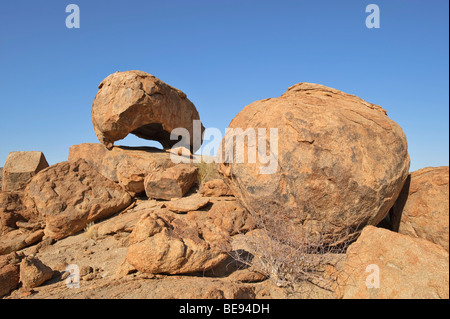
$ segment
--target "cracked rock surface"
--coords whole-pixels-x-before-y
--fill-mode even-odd
[[[270,165],[262,162],[260,155],[253,164],[246,157],[243,163],[220,163],[220,172],[233,193],[248,210],[263,216],[268,213],[277,214],[280,220],[286,220],[311,234],[320,234],[318,239],[323,243],[334,243],[351,239],[364,225],[376,225],[384,218],[397,198],[408,175],[410,161],[407,149],[407,140],[400,126],[388,117],[384,109],[354,96],[322,85],[301,82],[291,87],[280,97],[257,101],[245,107],[231,122],[229,127],[243,129],[235,137],[243,138],[249,128],[266,128],[266,140],[262,154],[273,154],[274,173],[262,174],[261,168]],[[258,129],[254,139],[246,137],[244,144],[245,153],[253,145],[261,146],[258,140]],[[269,131],[272,127],[278,129],[278,146],[271,140]],[[233,143],[235,152],[237,148],[235,139]],[[230,140],[226,136],[222,144]]]
[[[171,148],[179,141],[170,139],[171,132],[176,128],[181,128],[187,130],[189,136],[183,146],[195,152],[201,145],[204,128],[200,121],[200,117],[193,103],[187,98],[185,93],[165,83],[154,76],[141,71],[125,71],[112,74],[103,80],[99,86],[99,90],[94,100],[92,108],[92,120],[95,132],[100,142],[110,150],[113,146],[115,141],[123,139],[130,133],[144,139],[159,141],[166,150]],[[194,120],[198,120],[198,130],[197,139],[194,141]]]

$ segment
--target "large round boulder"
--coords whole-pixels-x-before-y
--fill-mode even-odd
[[[291,87],[280,97],[257,101],[245,107],[230,123],[230,130],[222,142],[218,155],[222,160],[219,169],[225,181],[235,195],[252,214],[263,218],[263,222],[274,227],[285,227],[286,236],[295,228],[318,244],[336,244],[354,238],[365,225],[376,225],[385,217],[397,198],[408,175],[410,162],[405,135],[399,125],[390,119],[384,109],[352,95],[317,84],[300,83]],[[253,155],[254,145],[258,148],[256,162]]]
[[[201,145],[204,128],[200,121],[199,115],[193,103],[187,98],[185,93],[165,83],[154,76],[141,71],[127,71],[111,74],[100,83],[98,92],[94,100],[92,108],[92,119],[95,132],[100,142],[104,144],[108,149],[112,148],[115,141],[123,139],[131,133],[141,138],[160,142],[165,149],[171,149],[179,140],[170,140],[171,132],[177,128],[184,129],[184,133],[189,133],[189,138],[182,139],[183,146],[195,152]]]

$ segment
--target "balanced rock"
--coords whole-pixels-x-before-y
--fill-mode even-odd
[[[300,83],[291,87],[281,97],[257,101],[245,107],[231,122],[229,126],[233,131],[225,136],[218,154],[223,160],[219,167],[219,171],[234,194],[251,213],[267,217],[268,221],[283,220],[310,234],[316,234],[320,244],[327,243],[334,244],[355,238],[365,225],[376,225],[385,217],[397,198],[408,175],[410,162],[405,135],[400,127],[386,115],[386,111],[379,106],[367,102],[355,96],[317,84]],[[257,145],[258,160],[251,162],[250,152]],[[233,156],[223,150],[229,150],[230,144],[235,152]],[[239,163],[237,153],[243,151],[244,155]]]
[[[38,258],[34,257],[27,257],[21,260],[20,267],[20,280],[24,288],[33,288],[37,287],[41,285],[45,282],[51,279],[53,275],[53,270],[49,267],[41,262]]]
[[[339,276],[338,296],[342,298],[372,299],[449,299],[449,253],[440,246],[423,239],[396,233],[385,229],[367,226],[362,232],[357,241],[348,247],[344,268]]]
[[[140,272],[149,273],[180,274],[191,273],[208,270],[216,266],[226,259],[231,249],[228,235],[210,223],[199,225],[195,223],[188,223],[183,215],[176,215],[163,209],[145,213],[135,226],[129,238],[130,245],[126,259],[128,263]]]
[[[401,195],[397,201],[393,209],[395,216],[390,216],[394,224],[398,224],[398,232],[409,236],[423,238],[441,246],[449,251],[449,166],[442,167],[428,167],[411,173],[410,182],[406,183]]]
[[[166,150],[171,148],[179,141],[170,139],[173,129],[180,128],[187,130],[189,136],[183,145],[179,144],[176,146],[183,146],[194,152],[201,146],[204,128],[200,121],[199,115],[194,105],[183,92],[167,84],[150,74],[140,71],[125,71],[112,74],[102,81],[92,106],[92,119],[95,132],[100,142],[110,149],[115,141],[125,138],[130,133],[144,139],[159,141]],[[197,120],[198,132],[194,132],[195,122]]]
[[[197,180],[198,168],[189,164],[179,164],[164,170],[157,170],[149,173],[144,181],[145,191],[148,198],[170,200],[174,198],[180,198],[184,196]]]
[[[89,223],[107,217],[128,207],[132,201],[130,195],[118,185],[101,175],[84,160],[79,160],[72,162],[62,162],[50,167],[33,177],[25,190],[25,202],[28,207],[36,209],[46,222],[45,234],[55,239],[60,239],[76,233],[81,230]]]
[[[81,159],[85,160],[101,174],[112,181],[117,182],[126,190],[133,195],[145,192],[144,183],[144,179],[150,172],[160,169],[165,169],[174,165],[168,153],[151,147],[134,147],[114,146],[110,151],[103,144],[89,143],[78,144],[71,146],[69,150],[69,161],[75,161]]]
[[[34,151],[23,151],[19,152],[10,152],[7,158],[3,169],[2,184],[2,191],[16,191],[24,188],[31,178],[40,171],[49,166],[42,152]]]

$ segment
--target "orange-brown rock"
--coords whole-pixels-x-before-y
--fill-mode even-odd
[[[441,167],[429,167],[412,172],[409,183],[405,184],[405,188],[394,207],[394,216],[392,216],[394,230],[407,235],[426,239],[443,247],[448,251],[449,249],[449,166]]]
[[[211,223],[202,224],[190,223],[181,215],[177,215],[163,209],[145,213],[135,226],[129,238],[130,245],[126,259],[128,263],[140,272],[149,273],[180,274],[205,271],[216,266],[226,259],[231,249],[228,235]]]
[[[178,144],[177,146],[183,146],[195,152],[201,145],[202,134],[204,130],[203,125],[199,124],[198,140],[194,142],[194,120],[201,120],[194,105],[183,92],[167,84],[150,74],[140,71],[127,71],[111,74],[100,83],[98,92],[94,100],[92,108],[92,120],[95,132],[100,142],[110,149],[116,141],[124,138],[131,133],[141,138],[160,142],[165,149],[171,149],[178,141],[170,139],[171,132],[176,128],[185,128],[189,134],[190,139],[186,139],[187,145]]]
[[[23,191],[4,192],[0,191],[0,234],[4,235],[5,234],[13,230],[18,228],[17,222],[36,222],[38,217],[36,212],[27,209],[23,203]]]
[[[5,234],[0,237],[0,255],[2,255],[17,251],[29,246],[38,242],[43,238],[44,234],[44,230],[33,230],[19,229],[15,229]]]
[[[201,211],[192,211],[187,214],[187,218],[190,220],[194,220],[198,223],[205,223],[210,222],[226,232],[231,236],[241,233],[245,233],[250,230],[254,229],[256,227],[256,223],[254,219],[240,203],[236,201],[219,201],[213,203],[212,207],[207,212]]]
[[[27,207],[34,208],[45,221],[45,234],[55,239],[60,239],[73,234],[81,230],[89,223],[109,216],[128,207],[132,201],[130,195],[118,185],[101,175],[84,160],[79,160],[72,162],[64,162],[51,166],[33,177],[25,190],[25,202]]]
[[[174,198],[180,198],[184,196],[194,184],[197,180],[198,168],[189,164],[179,164],[164,170],[162,169],[150,172],[146,177],[144,181],[145,191],[148,198],[170,200]]]
[[[45,282],[52,278],[53,274],[53,270],[49,267],[41,262],[38,258],[34,257],[27,257],[21,260],[20,267],[20,280],[24,288],[33,288],[37,287],[41,285]]]
[[[215,179],[208,181],[201,184],[200,189],[200,193],[204,195],[205,196],[233,196],[232,192],[222,179]]]
[[[115,146],[109,151],[104,145],[96,143],[85,143],[71,146],[69,150],[69,161],[74,161],[81,159],[86,161],[105,177],[120,184],[126,190],[133,195],[145,192],[144,183],[145,177],[151,172],[158,169],[164,169],[175,165],[171,160],[170,155],[166,152],[150,147],[133,147]]]
[[[23,256],[15,253],[11,253],[7,255],[0,256],[0,298],[8,294],[18,286],[20,281],[19,278],[20,278],[19,274],[20,272],[19,265]]]
[[[343,298],[372,299],[441,299],[449,299],[449,253],[440,246],[420,238],[415,238],[384,229],[371,226],[366,226],[355,243],[351,244],[347,251],[344,269],[339,275],[338,296]]]
[[[190,211],[194,211],[202,208],[210,202],[209,198],[196,195],[188,196],[188,197],[172,199],[164,204],[166,208],[173,212],[178,213],[186,213]]]
[[[270,154],[269,159],[275,159],[277,170],[260,170],[266,166],[259,155],[255,164],[248,160],[249,139],[244,139],[243,147],[245,156],[244,163],[221,163],[219,169],[225,181],[235,195],[250,212],[298,226],[305,231],[316,234],[321,243],[334,243],[351,239],[366,225],[376,225],[385,217],[397,198],[408,175],[410,163],[405,135],[399,125],[390,119],[381,107],[367,102],[355,96],[317,84],[300,83],[291,87],[281,97],[257,101],[245,107],[230,123],[230,129],[240,128],[243,132],[235,132],[222,141],[222,146],[232,137],[239,138],[248,137],[249,129],[267,129],[264,144],[252,140],[258,147],[265,146],[265,154]],[[278,129],[277,145],[270,140],[270,128]],[[221,156],[230,162],[231,156],[218,151]],[[236,138],[232,145],[235,152],[239,151]]]
[[[10,152],[7,158],[3,169],[2,184],[2,191],[15,191],[23,189],[31,178],[40,171],[49,166],[42,152],[34,151],[22,151],[18,152]]]

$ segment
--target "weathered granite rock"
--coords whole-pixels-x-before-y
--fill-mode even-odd
[[[38,258],[34,257],[27,257],[21,260],[20,267],[20,280],[24,288],[33,288],[37,287],[41,285],[45,282],[51,279],[53,275],[53,270],[49,267],[41,262]]]
[[[189,164],[178,164],[165,170],[153,171],[146,176],[144,183],[146,194],[148,198],[170,200],[174,198],[180,198],[184,196],[194,184],[197,180],[198,168]]]
[[[38,242],[43,238],[44,234],[44,230],[34,230],[36,231],[21,229],[16,229],[5,234],[0,237],[0,255],[2,255],[21,250],[22,249]]]
[[[355,96],[317,84],[300,83],[291,87],[281,97],[257,101],[245,107],[230,123],[230,129],[243,129],[229,134],[222,142],[223,149],[217,154],[225,160],[220,164],[219,171],[234,194],[249,211],[272,220],[284,220],[310,234],[318,234],[317,241],[333,244],[353,239],[365,225],[376,225],[385,217],[397,198],[409,173],[409,160],[406,137],[399,125],[390,119],[381,107],[367,102]],[[242,149],[246,155],[253,145],[265,146],[263,155],[270,151],[266,165],[259,154],[255,164],[251,162],[245,154],[243,163],[237,163],[237,152]],[[257,136],[260,129],[266,129],[265,136],[261,134],[264,144],[251,136],[252,128]],[[235,151],[233,163],[230,153],[222,154],[228,141]],[[276,132],[269,133],[271,128],[277,129],[277,140],[272,135]],[[245,138],[240,148],[236,138]]]
[[[254,219],[240,203],[236,201],[219,201],[217,202],[213,202],[212,206],[207,212],[201,211],[192,211],[187,214],[187,218],[190,220],[194,220],[198,223],[212,222],[215,225],[226,232],[231,236],[241,233],[245,233],[255,228],[256,227],[256,223]]]
[[[211,180],[201,184],[200,189],[200,193],[204,195],[205,196],[233,196],[232,192],[229,188],[223,181],[222,179],[215,179]]]
[[[19,152],[10,152],[7,158],[3,169],[2,184],[2,191],[15,191],[23,189],[29,181],[35,174],[49,166],[42,152],[34,151],[23,151]]]
[[[226,259],[231,249],[228,235],[211,223],[203,224],[190,223],[181,215],[175,215],[169,211],[163,209],[146,213],[135,226],[130,236],[130,245],[126,259],[128,263],[140,272],[149,273],[180,274],[205,271],[216,266]]]
[[[110,151],[103,144],[89,143],[74,145],[69,148],[69,161],[75,161],[79,159],[83,159],[96,169],[100,174],[113,181],[117,182],[126,190],[133,195],[139,194],[145,192],[144,183],[145,177],[151,172],[155,170],[168,168],[175,165],[172,161],[169,153],[150,147],[134,147],[114,146]]]
[[[193,195],[195,196],[191,196],[182,198],[173,199],[169,201],[164,204],[168,209],[176,213],[186,213],[190,211],[195,211],[202,208],[208,204],[209,204],[210,200],[206,197],[199,196],[197,195]]]
[[[179,141],[170,139],[171,132],[177,128],[184,128],[189,135],[184,145],[178,144],[189,149],[194,153],[201,145],[204,128],[200,121],[199,115],[194,105],[183,92],[167,84],[150,74],[140,71],[127,71],[125,72],[117,72],[110,75],[102,81],[92,107],[92,119],[95,132],[100,142],[110,149],[116,141],[124,138],[131,133],[141,138],[160,142],[165,149],[171,149]],[[196,119],[198,124],[197,141],[194,140],[194,123]]]
[[[33,177],[25,190],[25,204],[31,209],[36,209],[46,224],[45,234],[55,239],[60,239],[76,233],[84,228],[88,223],[107,217],[128,207],[132,201],[130,195],[118,185],[101,175],[84,160],[79,160],[72,162],[62,162],[50,167]]]
[[[392,228],[400,233],[415,237],[424,238],[441,246],[448,251],[449,249],[449,166],[441,167],[428,167],[411,173],[410,180],[405,185],[391,213]]]
[[[342,298],[371,299],[449,299],[449,254],[440,246],[423,239],[400,234],[384,229],[371,226],[366,226],[357,241],[348,247],[344,268],[339,276],[338,296]]]
[[[19,265],[23,256],[13,252],[7,255],[0,256],[0,298],[10,293],[10,292],[18,287],[20,281],[19,280],[20,276],[19,275],[20,272]]]

